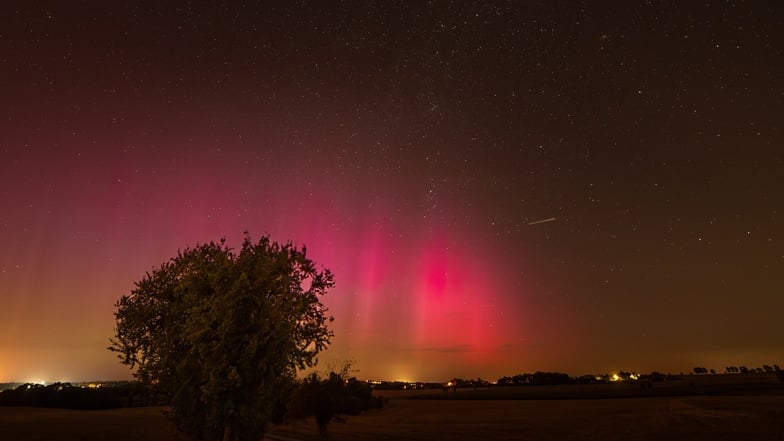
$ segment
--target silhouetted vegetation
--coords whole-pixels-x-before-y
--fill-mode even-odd
[[[571,378],[568,374],[555,372],[544,372],[538,371],[532,374],[528,373],[516,375],[512,377],[500,377],[496,383],[499,386],[535,385],[560,385],[580,383],[581,381],[585,382],[585,376],[577,378]]]
[[[583,375],[571,378],[568,374],[555,372],[546,372],[524,373],[511,376],[502,376],[494,384],[501,387],[512,386],[537,385],[595,384],[622,381],[642,381],[651,383],[676,380],[686,375],[682,373],[678,375],[666,374],[655,371],[648,374],[639,374],[623,371],[612,374],[592,375]],[[729,366],[725,368],[725,373],[757,374],[764,373],[781,372],[779,365],[767,365],[757,368],[748,368],[744,366],[737,367]],[[455,389],[473,386],[475,382],[471,380],[456,379],[449,380],[447,387]],[[699,375],[708,374],[716,374],[716,370],[703,367],[695,367],[692,372]]]
[[[329,270],[319,270],[306,256],[306,250],[290,244],[280,245],[263,236],[256,244],[247,234],[238,254],[228,248],[224,241],[188,248],[144,277],[130,294],[122,297],[116,305],[116,336],[109,348],[117,353],[124,364],[137,368],[136,377],[169,400],[173,418],[182,432],[195,440],[222,440],[261,439],[268,421],[281,413],[281,402],[290,391],[297,369],[314,365],[317,354],[327,346],[332,335],[325,325],[329,319],[319,297],[335,284]]]
[[[321,435],[326,436],[328,423],[334,419],[342,420],[342,415],[356,415],[364,411],[383,407],[383,399],[372,395],[373,390],[368,383],[349,376],[351,364],[349,361],[339,372],[331,371],[326,378],[321,378],[317,373],[313,373],[302,380],[293,392],[289,401],[286,419],[291,420],[301,419],[307,416],[314,416]]]
[[[0,406],[20,406],[74,409],[105,409],[127,407],[137,407],[160,404],[140,383],[135,382],[111,387],[100,387],[94,388],[75,386],[69,383],[56,383],[44,386],[40,384],[22,384],[14,389],[10,389],[0,392]]]
[[[652,382],[656,382],[671,381],[677,379],[677,377],[673,375],[669,374],[660,373],[660,372],[655,371],[648,374],[644,374],[640,375],[639,379]]]

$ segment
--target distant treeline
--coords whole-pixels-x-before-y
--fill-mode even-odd
[[[325,430],[326,424],[334,418],[342,421],[344,415],[355,415],[371,409],[381,409],[385,403],[381,397],[373,396],[371,385],[348,375],[349,365],[341,372],[332,372],[323,378],[314,373],[304,379],[291,381],[274,400],[272,421],[279,423],[286,421],[293,421],[314,415],[320,426]],[[48,385],[26,383],[0,392],[0,406],[42,407],[72,409],[107,409],[127,407],[138,407],[169,404],[161,394],[139,382],[114,383],[108,387],[101,387],[63,383],[55,383]]]
[[[426,389],[443,389],[445,388],[444,384],[431,382],[427,383],[423,382],[413,382],[415,383],[398,381],[385,381],[374,383],[372,387],[376,390],[403,390]]]
[[[126,407],[136,407],[160,404],[159,399],[153,395],[139,383],[131,382],[110,387],[98,387],[92,388],[73,385],[69,383],[54,383],[49,385],[33,384],[29,383],[20,385],[13,389],[8,389],[0,392],[0,406],[20,406],[77,409],[106,409]]]
[[[445,390],[463,388],[478,388],[531,385],[561,385],[606,383],[612,381],[640,380],[651,382],[665,381],[677,379],[677,376],[655,372],[648,374],[639,375],[629,372],[622,371],[616,374],[592,375],[585,375],[577,377],[573,377],[565,373],[538,371],[534,373],[524,373],[511,376],[504,376],[493,382],[481,378],[471,379],[454,378],[446,383],[408,382],[394,381],[380,382],[373,385],[374,390],[409,390],[438,389]]]
[[[551,372],[540,372],[519,374],[511,377],[505,376],[498,379],[496,383],[499,386],[532,385],[557,385],[580,384],[589,384],[606,383],[612,381],[622,381],[635,380],[655,382],[673,380],[677,378],[676,376],[655,372],[639,375],[629,372],[620,371],[616,374],[590,375],[584,375],[577,377],[572,377],[565,373]]]
[[[503,376],[493,383],[480,378],[474,379],[467,379],[455,378],[449,381],[443,388],[453,389],[462,388],[478,388],[494,386],[500,386],[547,385],[594,384],[615,381],[621,381],[636,380],[653,382],[673,380],[679,377],[673,375],[656,372],[640,375],[622,371],[612,375],[608,374],[598,375],[585,375],[577,377],[573,377],[565,373],[557,372],[546,372],[538,371],[534,373],[524,373],[511,376]]]

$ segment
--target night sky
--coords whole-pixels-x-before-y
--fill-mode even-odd
[[[496,379],[503,375],[547,369],[577,374],[626,371],[679,373],[693,368],[784,363],[784,3],[773,1],[519,1],[503,2],[288,2],[226,6],[218,2],[147,2],[135,7],[113,2],[2,2],[0,17],[0,381],[130,379],[130,372],[106,348],[113,333],[115,302],[146,273],[184,248],[224,237],[237,248],[244,232],[307,245],[309,257],[334,272],[337,285],[323,300],[335,317],[333,346],[320,357],[323,363],[353,359],[360,378],[446,381],[453,377]]]

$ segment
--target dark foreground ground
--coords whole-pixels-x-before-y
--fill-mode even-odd
[[[165,407],[155,407],[103,410],[72,410],[22,407],[0,407],[0,441],[99,441],[108,440],[125,441],[169,441],[180,440],[176,437],[174,425],[163,415]]]
[[[333,424],[330,428],[332,439],[341,440],[556,440],[635,440],[639,441],[668,440],[695,441],[700,440],[784,440],[784,396],[746,396],[712,397],[668,397],[577,400],[456,401],[392,400],[388,409],[349,419],[346,424]],[[279,428],[274,432],[298,439],[316,440],[311,425]]]
[[[653,395],[623,398],[520,399],[520,394],[543,394],[549,389],[498,389],[479,391],[438,392],[437,399],[409,399],[416,395],[427,395],[433,392],[380,392],[389,398],[385,409],[347,418],[346,423],[331,423],[329,440],[569,440],[635,441],[672,440],[693,441],[712,440],[784,440],[784,395],[779,383],[769,382],[769,388],[738,385],[748,381],[722,377],[710,380],[713,386],[691,381],[666,386],[676,388],[696,388],[694,394]],[[163,417],[164,408],[147,408],[98,411],[75,411],[27,408],[0,408],[0,440],[70,440],[83,441],[110,440],[177,440],[172,424]],[[318,440],[314,422],[307,421],[273,428],[267,439],[277,441]],[[585,393],[586,389],[572,389],[552,388],[554,396]],[[603,388],[610,397],[619,389]],[[600,394],[600,389],[590,389],[590,394]],[[750,383],[760,384],[759,377]]]

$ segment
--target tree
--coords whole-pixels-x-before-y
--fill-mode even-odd
[[[337,397],[332,393],[326,381],[321,379],[317,373],[313,372],[301,381],[299,386],[293,393],[287,407],[287,414],[285,419],[289,421],[303,419],[309,415],[314,415],[320,435],[326,436],[328,424],[336,414],[338,405],[336,401]]]
[[[264,236],[255,244],[246,232],[239,254],[227,247],[225,240],[185,249],[137,282],[131,293],[120,298],[116,305],[116,334],[109,349],[116,352],[124,364],[136,369],[134,374],[140,381],[156,389],[170,400],[173,417],[181,431],[196,440],[217,440],[261,439],[274,408],[296,376],[296,370],[315,365],[317,354],[329,344],[332,333],[327,328],[327,311],[318,298],[334,285],[332,274],[327,269],[319,269],[306,256],[306,249],[289,243],[281,245]]]
[[[509,386],[513,384],[514,384],[513,381],[512,377],[506,376],[504,376],[499,378],[495,383],[499,386]]]
[[[369,409],[382,407],[383,401],[372,396],[372,389],[370,385],[351,376],[353,361],[346,361],[342,368],[338,369],[334,366],[326,376],[322,378],[315,372],[303,379],[292,395],[288,406],[286,419],[290,421],[304,418],[310,415],[314,415],[319,432],[322,436],[327,436],[327,426],[331,420],[343,420],[342,415],[356,415]]]
[[[558,385],[569,384],[572,382],[571,378],[568,374],[555,372],[544,372],[536,371],[531,377],[529,383],[533,385]]]

